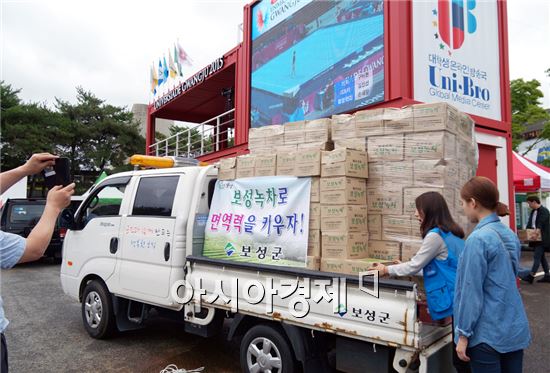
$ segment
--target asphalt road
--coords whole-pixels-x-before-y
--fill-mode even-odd
[[[5,310],[10,322],[6,335],[8,343],[10,367],[12,372],[159,372],[170,363],[182,368],[190,369],[204,366],[206,372],[239,372],[238,344],[227,342],[222,335],[210,340],[184,333],[182,326],[165,320],[153,320],[146,329],[122,333],[110,340],[100,341],[90,338],[83,328],[79,304],[62,293],[59,277],[59,265],[41,262],[20,266],[1,273],[1,286]],[[534,342],[525,353],[524,372],[549,372],[550,362],[550,284],[535,284],[522,284],[521,291],[530,322]],[[525,266],[531,263],[532,253],[526,252],[522,261]]]

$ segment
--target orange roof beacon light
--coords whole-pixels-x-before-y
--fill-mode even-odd
[[[199,161],[195,159],[178,156],[174,157],[170,156],[151,156],[135,154],[130,159],[130,164],[137,168],[169,168],[176,167],[195,166],[199,165]]]

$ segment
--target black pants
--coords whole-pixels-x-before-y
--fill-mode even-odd
[[[545,275],[547,276],[550,274],[549,271],[549,265],[545,256],[545,246],[539,245],[534,247],[534,260],[531,272],[533,273],[537,273],[538,269],[541,264]]]
[[[0,372],[3,373],[8,373],[8,353],[6,341],[5,337],[3,333],[0,333],[1,335],[1,355],[0,357],[1,361],[0,368],[1,368]]]
[[[453,320],[452,329],[453,347],[452,345],[453,350],[453,354],[452,358],[453,362],[453,365],[458,373],[471,373],[470,363],[464,361],[459,358],[457,353],[456,350],[456,345],[454,342],[455,337],[454,324],[454,318]]]

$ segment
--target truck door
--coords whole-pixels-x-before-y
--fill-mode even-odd
[[[84,201],[75,218],[75,227],[67,232],[64,242],[63,262],[61,270],[62,276],[77,278],[82,270],[99,275],[106,282],[114,272],[116,263],[117,252],[119,248],[119,232],[121,220],[121,206],[125,196],[126,186],[132,177],[121,177],[107,180],[96,188],[88,198]]]
[[[128,216],[124,217],[121,234],[122,244],[122,250],[119,262],[119,290],[121,295],[160,305],[168,305],[171,269],[174,245],[174,237],[176,217],[173,211],[174,198],[180,177],[179,175],[155,175],[151,176],[143,176],[139,179],[135,195]]]

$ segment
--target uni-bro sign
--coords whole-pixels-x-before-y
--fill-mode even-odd
[[[442,101],[447,102],[468,113],[501,121],[499,48],[497,6],[496,0],[413,0],[414,98],[419,101],[429,102]]]
[[[180,95],[196,85],[201,83],[216,72],[223,68],[224,64],[224,58],[220,57],[214,61],[209,65],[198,72],[189,78],[181,82],[176,85],[166,93],[154,101],[154,106],[156,110],[178,97]]]

